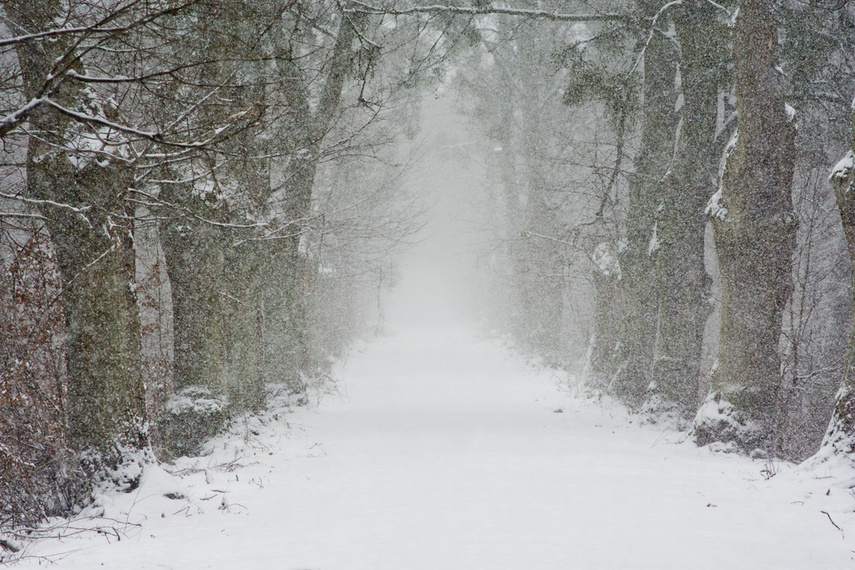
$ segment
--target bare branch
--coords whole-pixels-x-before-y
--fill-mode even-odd
[[[167,207],[173,210],[184,212],[189,217],[206,224],[218,227],[236,229],[252,229],[268,227],[268,223],[264,222],[252,224],[242,224],[219,222],[200,216],[189,208],[176,204],[165,201],[151,194],[144,191],[131,188],[130,191],[143,196],[152,201],[150,202],[145,202],[133,199],[128,199],[129,202],[137,203],[145,206],[162,207]]]
[[[48,218],[39,214],[26,213],[14,212],[0,212],[0,219],[7,218],[23,218],[34,219],[47,220]]]

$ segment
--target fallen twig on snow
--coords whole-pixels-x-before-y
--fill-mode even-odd
[[[843,529],[836,524],[833,520],[830,515],[827,511],[819,511],[826,515],[831,524],[841,532],[841,534],[845,534],[844,533]]]

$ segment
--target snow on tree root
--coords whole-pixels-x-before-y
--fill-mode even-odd
[[[691,430],[691,436],[699,446],[711,445],[711,450],[715,445],[715,450],[729,452],[742,452],[747,453],[756,458],[764,457],[768,454],[763,448],[766,442],[765,431],[755,422],[751,421],[718,393],[712,393],[707,398],[698,411]]]
[[[855,393],[850,388],[842,387],[836,396],[834,412],[829,426],[819,450],[810,461],[817,462],[823,462],[836,455],[851,458],[855,450],[855,436],[852,429],[855,424]]]
[[[202,387],[188,387],[173,395],[167,403],[163,429],[170,446],[169,450],[174,456],[193,455],[200,453],[205,441],[217,434],[224,427],[227,416],[227,409],[225,401],[206,388]]]

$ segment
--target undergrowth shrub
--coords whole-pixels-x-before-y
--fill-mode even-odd
[[[66,380],[65,356],[63,339],[64,323],[61,300],[61,284],[52,247],[47,236],[37,231],[26,235],[20,242],[11,241],[10,255],[0,275],[0,527],[31,525],[47,517],[68,512],[89,494],[89,485],[67,445],[64,428],[66,424],[64,411]]]

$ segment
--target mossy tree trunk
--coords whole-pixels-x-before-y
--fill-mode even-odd
[[[198,453],[203,443],[220,429],[227,417],[227,408],[259,407],[264,399],[256,359],[256,306],[251,297],[252,264],[237,265],[231,260],[246,251],[236,251],[234,244],[252,237],[251,219],[262,219],[264,201],[270,193],[265,161],[252,158],[265,155],[258,126],[264,119],[264,78],[259,30],[274,17],[266,12],[266,3],[235,2],[224,4],[201,2],[192,14],[180,13],[175,26],[188,28],[184,42],[188,50],[205,58],[196,66],[190,66],[182,82],[169,82],[164,88],[165,114],[173,122],[187,113],[186,90],[195,91],[200,85],[211,91],[188,120],[193,128],[204,131],[230,124],[229,134],[187,161],[161,167],[159,234],[170,282],[173,319],[173,372],[175,393],[162,426],[168,450],[175,455]]]
[[[704,327],[711,308],[709,301],[710,280],[704,265],[705,205],[716,189],[718,158],[715,142],[718,94],[725,57],[723,36],[716,7],[706,2],[689,2],[672,9],[672,15],[681,49],[680,74],[683,99],[680,133],[672,170],[665,180],[662,205],[657,222],[657,244],[655,254],[659,325],[653,369],[651,397],[659,396],[662,400],[650,406],[676,410],[684,419],[691,419],[698,409],[700,364]]]
[[[55,245],[63,288],[62,301],[66,319],[66,341],[68,376],[68,426],[70,443],[78,450],[96,449],[109,461],[116,460],[117,445],[141,447],[146,443],[143,429],[145,408],[141,361],[140,316],[134,289],[133,209],[125,201],[134,171],[122,160],[91,152],[88,145],[93,141],[115,136],[114,144],[121,145],[116,133],[105,134],[44,104],[30,115],[27,160],[27,192],[30,198],[42,200],[46,226]],[[30,100],[52,91],[51,99],[66,108],[94,115],[104,112],[95,94],[73,81],[55,84],[70,69],[81,70],[68,35],[48,40],[35,39],[18,45],[16,50],[22,74],[24,94]],[[62,14],[62,2],[49,0],[37,5],[25,1],[5,0],[2,6],[17,28],[32,33],[52,29]]]
[[[783,312],[792,292],[792,263],[796,226],[791,193],[795,154],[795,128],[785,103],[783,77],[776,68],[777,28],[772,14],[773,4],[770,0],[742,0],[733,39],[734,74],[738,116],[736,141],[729,149],[720,191],[710,203],[709,211],[713,224],[722,283],[720,343],[711,392],[695,419],[694,436],[699,445],[714,441],[731,442],[744,451],[762,450],[767,453],[775,453],[781,374],[778,348]]]
[[[657,328],[658,299],[656,293],[655,267],[650,242],[654,239],[657,210],[662,201],[662,187],[672,161],[677,123],[675,109],[676,96],[674,90],[677,56],[674,45],[663,30],[663,19],[652,21],[664,3],[653,0],[638,0],[637,7],[644,21],[653,27],[652,31],[645,30],[643,35],[650,34],[644,52],[643,103],[640,149],[635,160],[635,172],[629,182],[629,200],[626,224],[626,246],[620,254],[622,311],[618,371],[612,390],[628,405],[636,407],[644,402],[651,379]]]
[[[160,224],[159,231],[171,288],[174,340],[173,376],[175,389],[180,390],[194,386],[207,387],[219,392],[223,387],[225,361],[223,299],[223,284],[225,237],[222,229],[202,221],[166,212]],[[165,185],[160,194],[161,199],[171,204],[181,204],[197,212],[215,214],[209,210],[196,204],[188,188],[175,185]]]
[[[855,112],[855,103],[851,117],[852,129],[852,148],[833,170],[829,180],[835,188],[836,200],[847,243],[850,260],[850,324],[846,352],[842,374],[842,384],[836,398],[831,420],[822,443],[820,454],[841,454],[852,455],[855,451],[855,315],[855,259],[855,187]]]

